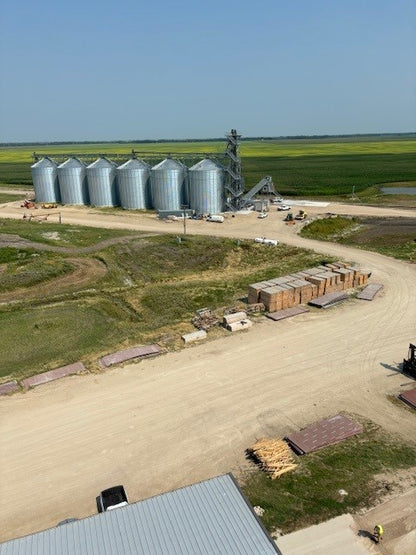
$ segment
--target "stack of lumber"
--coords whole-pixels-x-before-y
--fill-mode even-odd
[[[349,266],[342,262],[337,262],[307,269],[285,276],[275,278],[249,285],[248,290],[248,304],[263,303],[268,312],[275,312],[310,302],[313,299],[332,293],[346,290],[366,284],[371,274],[370,272]]]
[[[232,323],[246,319],[247,319],[247,313],[243,311],[233,313],[224,315],[223,318],[223,325],[226,326]]]
[[[193,332],[188,333],[181,336],[185,344],[206,339],[207,335],[206,331],[202,329],[200,329],[200,330]]]
[[[252,321],[247,318],[246,312],[240,311],[242,312],[231,313],[233,314],[224,315],[223,320],[223,324],[226,329],[230,331],[238,331],[252,326]]]
[[[210,309],[204,308],[196,311],[196,315],[191,321],[194,326],[199,330],[208,331],[210,328],[219,324],[219,320],[215,313]]]
[[[274,479],[286,472],[292,470],[298,466],[294,461],[294,457],[289,446],[285,441],[277,439],[261,439],[248,449],[248,452],[258,461],[261,468],[268,473],[272,479]]]

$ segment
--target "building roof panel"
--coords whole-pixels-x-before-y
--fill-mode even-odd
[[[152,554],[187,555],[217,554],[228,555],[272,555],[280,552],[260,523],[231,475],[227,474],[110,511],[21,538],[9,541],[0,545],[0,555],[23,555],[30,554],[54,555],[58,553],[62,555],[148,555]]]

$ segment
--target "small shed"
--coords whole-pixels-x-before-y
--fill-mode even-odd
[[[258,212],[262,212],[269,211],[270,205],[270,203],[268,199],[255,199],[254,198],[253,203],[254,210]]]

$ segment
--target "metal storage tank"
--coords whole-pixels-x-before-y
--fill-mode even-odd
[[[225,202],[224,175],[224,171],[221,166],[210,159],[206,158],[197,163],[189,169],[189,186],[190,208],[199,214],[216,214],[224,210]]]
[[[151,207],[150,190],[150,166],[144,162],[136,159],[131,159],[126,162],[117,168],[117,181],[120,203],[123,209],[146,209]]]
[[[116,206],[119,205],[116,181],[116,165],[112,162],[104,157],[101,157],[86,168],[87,172],[88,192],[91,206],[106,207]]]
[[[151,170],[151,191],[153,207],[157,210],[179,210],[188,202],[186,189],[187,185],[187,168],[179,162],[168,158],[156,165]]]
[[[31,171],[35,194],[35,198],[37,202],[51,203],[60,202],[60,195],[57,171],[57,164],[47,157],[45,157],[31,166]]]
[[[86,165],[81,161],[73,156],[58,166],[57,170],[61,200],[62,204],[77,205],[85,205],[89,204],[88,186],[87,182]]]

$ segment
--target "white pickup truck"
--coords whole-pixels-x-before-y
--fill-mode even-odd
[[[210,222],[223,223],[224,221],[224,217],[221,215],[208,215],[208,218],[207,216],[206,221]]]

